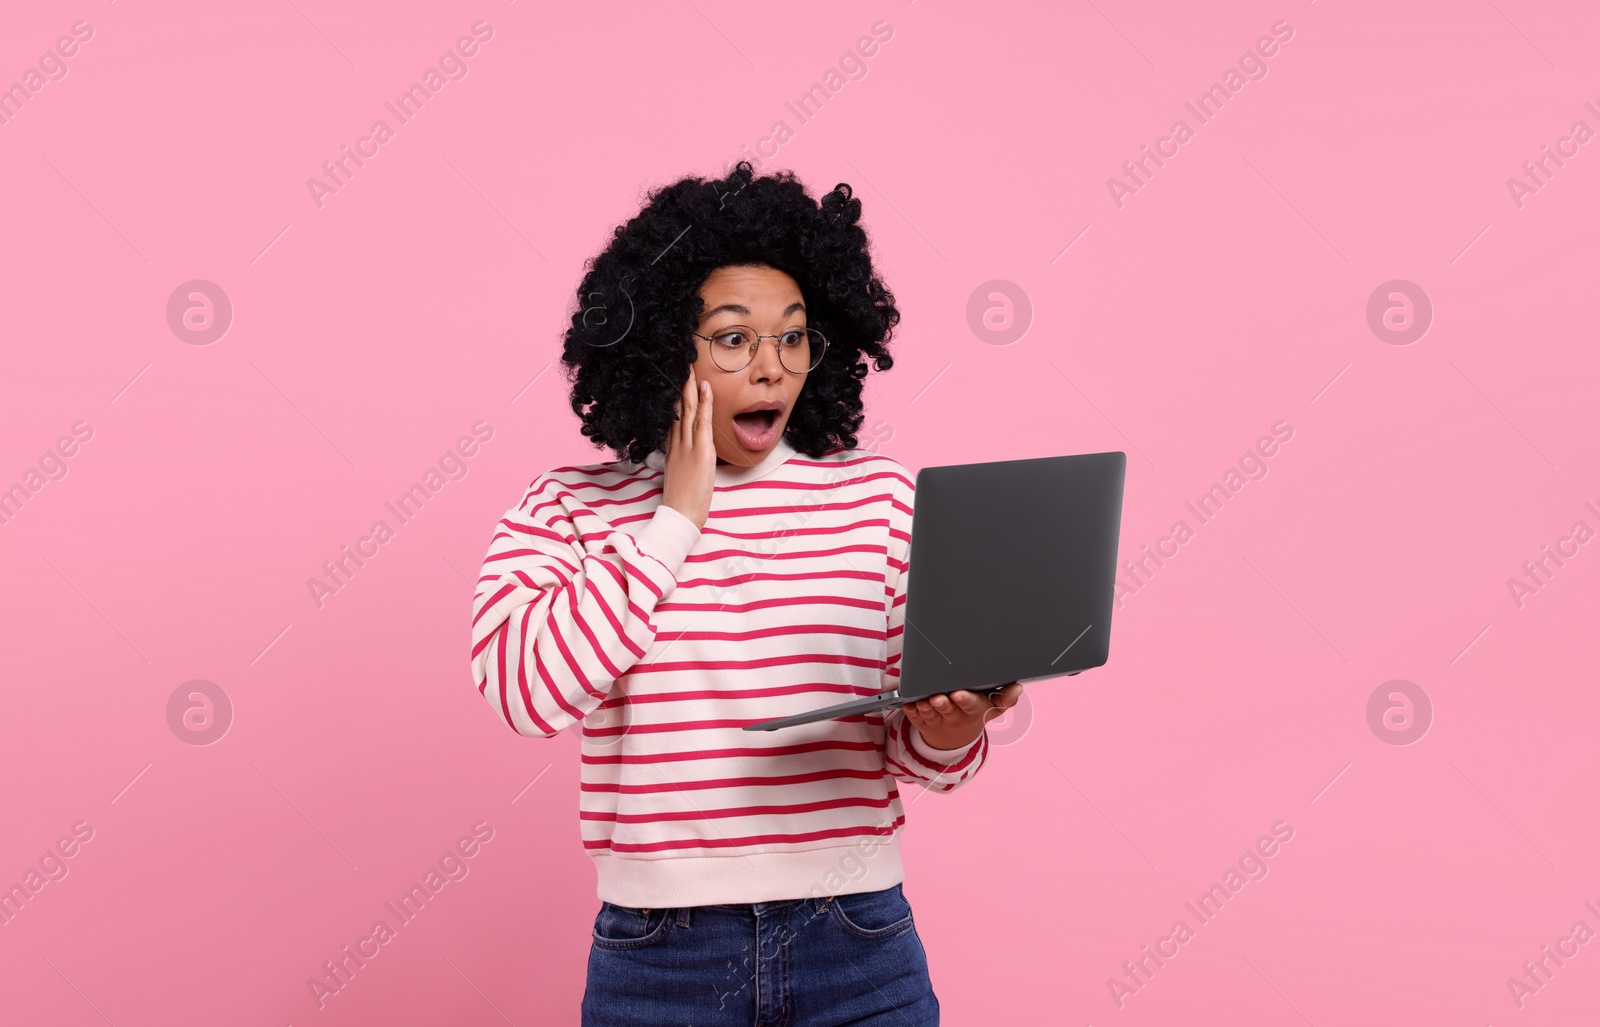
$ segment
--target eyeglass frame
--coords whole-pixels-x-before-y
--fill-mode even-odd
[[[768,338],[779,339],[790,331],[795,330],[800,326],[792,326],[783,333],[775,334],[763,334],[756,332],[753,326],[738,324],[726,326],[714,335],[705,335],[695,332],[689,333],[694,337],[703,339],[710,343],[718,336],[737,328],[747,329],[754,338],[748,352],[748,358],[745,364],[731,371],[716,363],[713,355],[711,359],[713,364],[726,373],[738,373],[745,370],[753,363],[762,339]],[[809,336],[812,332],[822,340],[822,345],[812,366],[804,371],[795,372],[782,362],[781,350],[775,342],[780,365],[790,374],[808,374],[819,366],[828,345],[826,335],[817,329],[807,327],[803,329]]]

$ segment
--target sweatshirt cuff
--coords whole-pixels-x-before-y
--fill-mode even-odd
[[[937,749],[927,743],[913,725],[908,724],[911,746],[915,752],[931,762],[942,764],[956,763],[984,738],[984,734],[980,733],[973,741],[964,746],[954,749]]]
[[[701,531],[693,522],[674,508],[663,504],[658,506],[649,524],[634,537],[641,552],[659,561],[675,575],[700,537]]]

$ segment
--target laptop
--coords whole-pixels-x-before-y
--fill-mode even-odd
[[[1074,675],[1107,663],[1127,455],[1123,451],[927,467],[916,474],[912,538],[915,572],[909,576],[898,689],[874,696],[746,726],[744,730],[771,730],[868,713],[958,689],[987,693],[1011,682]]]

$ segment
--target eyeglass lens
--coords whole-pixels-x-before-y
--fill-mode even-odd
[[[801,329],[796,327],[788,329],[778,337],[766,336],[777,348],[780,361],[785,369],[793,373],[807,373],[819,363],[826,341],[821,332],[815,329]],[[740,371],[753,361],[758,334],[749,326],[735,325],[720,330],[710,337],[709,347],[714,361],[724,371]]]

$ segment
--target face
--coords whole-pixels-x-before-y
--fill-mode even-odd
[[[719,463],[749,467],[761,461],[781,437],[807,376],[789,371],[781,362],[775,345],[779,339],[763,338],[754,358],[741,372],[722,371],[713,360],[709,339],[697,337],[698,354],[691,373],[710,382],[713,413],[713,435]],[[807,328],[807,315],[798,284],[784,272],[762,266],[728,266],[712,271],[698,291],[706,310],[695,331],[701,336],[713,336],[735,325],[744,325],[765,336],[776,336],[791,328]],[[775,402],[779,405],[770,429],[764,429],[764,420],[734,417],[754,405]]]

